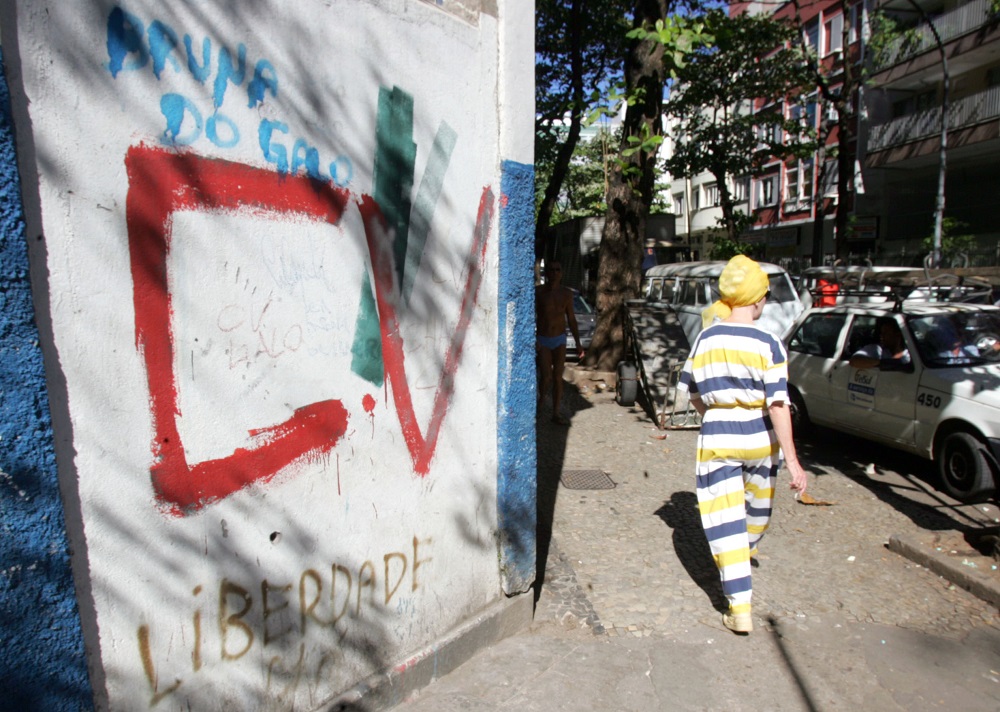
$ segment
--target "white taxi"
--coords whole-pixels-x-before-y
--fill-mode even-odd
[[[935,460],[944,490],[959,501],[976,502],[995,496],[1000,478],[1000,308],[984,305],[903,301],[878,304],[848,304],[808,310],[797,320],[785,341],[788,352],[790,401],[795,425],[802,429],[812,422]],[[880,342],[880,331],[903,339],[891,348]]]

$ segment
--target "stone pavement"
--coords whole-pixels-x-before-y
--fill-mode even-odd
[[[754,572],[754,634],[737,636],[720,625],[724,599],[695,508],[693,468],[696,430],[658,431],[640,407],[624,408],[614,403],[612,374],[571,371],[564,409],[573,413],[570,428],[551,424],[547,409],[539,412],[539,592],[533,625],[487,649],[401,704],[408,711],[726,709],[824,710],[843,709],[928,710],[937,709],[1000,710],[1000,620],[997,608],[936,571],[966,571],[986,590],[1000,591],[996,561],[970,547],[962,533],[996,525],[1000,518],[996,505],[960,506],[934,491],[926,474],[930,464],[827,431],[799,444],[800,456],[811,475],[809,493],[833,506],[807,506],[793,500],[785,479],[779,479],[773,518]],[[572,489],[559,481],[566,471],[606,472],[614,486],[607,489]],[[946,565],[928,569],[935,557]]]

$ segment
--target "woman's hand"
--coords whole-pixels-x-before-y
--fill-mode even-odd
[[[790,462],[786,462],[786,466],[791,476],[790,489],[800,494],[804,493],[807,489],[808,481],[807,474],[798,461],[795,460]]]

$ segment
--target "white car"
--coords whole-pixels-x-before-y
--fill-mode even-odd
[[[727,261],[695,261],[660,265],[647,270],[643,279],[642,290],[643,298],[652,305],[661,304],[675,312],[683,328],[689,344],[693,344],[702,329],[702,312],[719,298],[719,278],[726,265]],[[763,262],[759,264],[768,276],[771,295],[765,304],[763,313],[758,321],[759,326],[782,338],[787,334],[794,321],[804,310],[787,271],[778,265]]]
[[[785,341],[789,358],[789,393],[795,425],[802,428],[813,422],[936,461],[944,491],[963,502],[983,501],[995,495],[1000,478],[1000,307],[973,304],[908,302],[877,304],[848,304],[807,310],[797,321]],[[899,359],[887,359],[870,368],[856,368],[849,363],[853,354],[880,341],[876,328],[878,319],[891,319],[900,328],[907,352]]]
[[[594,309],[578,291],[574,289],[574,313],[577,323],[581,344],[577,344],[568,327],[565,332],[567,339],[567,355],[574,358],[578,357],[580,347],[585,351],[590,348],[596,325],[596,313]]]

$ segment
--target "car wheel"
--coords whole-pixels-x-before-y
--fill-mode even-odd
[[[803,399],[800,393],[793,387],[789,387],[789,406],[793,429],[793,433],[805,434],[811,429],[811,425],[806,407]]]
[[[965,503],[975,503],[984,501],[990,497],[995,489],[994,478],[982,444],[977,438],[967,432],[954,432],[945,437],[941,444],[937,459],[944,491],[951,496]]]
[[[630,406],[634,405],[637,394],[637,369],[635,365],[630,362],[623,361],[618,364],[616,383],[616,400],[620,406]]]

